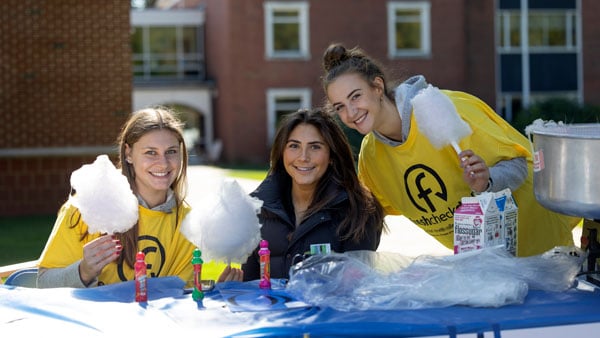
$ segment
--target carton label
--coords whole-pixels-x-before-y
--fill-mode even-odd
[[[454,253],[460,253],[480,249],[485,247],[499,245],[504,243],[504,235],[500,220],[500,213],[498,209],[494,198],[493,193],[486,193],[473,197],[466,197],[461,200],[461,204],[457,209],[454,216]]]
[[[465,197],[461,199],[461,204],[456,210],[454,217],[454,254],[480,249],[487,247],[502,245],[506,247],[507,251],[514,255],[516,254],[517,234],[517,226],[518,220],[516,204],[509,188],[496,193],[484,193],[474,197]]]
[[[496,193],[496,202],[500,212],[501,216],[502,227],[504,228],[505,246],[508,252],[512,254],[513,256],[517,254],[516,250],[517,248],[517,236],[518,214],[518,208],[510,190],[511,189],[505,189]]]

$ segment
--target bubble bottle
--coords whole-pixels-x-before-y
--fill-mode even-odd
[[[203,261],[201,257],[201,252],[197,247],[193,252],[193,256],[191,262],[193,266],[194,272],[194,288],[192,293],[192,297],[194,301],[200,302],[204,297],[204,295],[201,283],[201,273]]]
[[[271,289],[270,274],[270,251],[268,247],[268,240],[260,240],[260,248],[258,252],[260,259],[260,278],[259,287],[262,289]]]
[[[147,272],[145,258],[145,254],[141,251],[136,254],[136,261],[134,266],[135,274],[135,300],[138,302],[144,303],[148,301],[147,292]]]

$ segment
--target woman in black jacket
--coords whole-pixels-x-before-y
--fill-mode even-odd
[[[372,194],[358,181],[354,158],[347,138],[332,116],[319,109],[308,110],[302,109],[286,116],[281,122],[275,136],[270,157],[270,169],[266,178],[251,195],[262,200],[263,204],[259,218],[262,225],[261,230],[262,238],[268,240],[271,257],[271,278],[289,278],[290,267],[304,258],[313,249],[329,246],[331,251],[339,253],[352,250],[376,250],[380,242],[380,237],[385,227],[383,209]],[[245,281],[259,279],[260,268],[257,248],[242,267]]]

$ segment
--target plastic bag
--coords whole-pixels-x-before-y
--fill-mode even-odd
[[[290,268],[290,279],[286,288],[292,295],[312,305],[332,308],[343,311],[389,309],[412,309],[464,305],[478,307],[497,307],[505,305],[522,303],[530,288],[551,291],[563,291],[572,287],[586,254],[577,247],[557,247],[541,255],[522,258],[516,258],[507,253],[503,246],[499,246],[450,256],[437,257],[429,256],[419,256],[406,266],[406,258],[399,255],[394,259],[394,254],[368,251],[339,253],[312,256]]]

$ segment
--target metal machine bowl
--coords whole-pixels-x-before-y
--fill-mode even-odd
[[[563,214],[590,219],[600,219],[600,123],[596,124],[549,124],[534,126],[528,134],[532,143],[534,154],[534,191],[536,199],[546,208]]]

